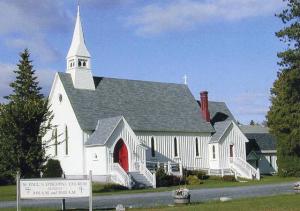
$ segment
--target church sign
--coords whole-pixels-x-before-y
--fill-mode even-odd
[[[18,172],[16,177],[17,185],[17,211],[21,210],[21,200],[32,199],[62,199],[62,210],[65,210],[65,198],[70,198],[89,197],[89,211],[93,210],[92,209],[92,173],[90,170],[88,179],[75,179],[53,178],[48,178],[20,179],[20,175]]]
[[[25,179],[20,181],[20,199],[30,199],[53,198],[69,198],[86,197],[90,197],[90,180],[68,179],[70,180],[62,179]]]

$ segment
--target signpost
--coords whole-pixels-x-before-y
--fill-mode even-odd
[[[20,199],[56,199],[63,198],[61,199],[70,198],[89,197],[89,210],[92,211],[92,174],[90,170],[89,179],[65,179],[57,178],[53,179],[49,178],[37,179],[20,179],[17,173],[17,210],[20,211],[21,209],[20,203]],[[66,209],[63,205],[61,209]]]

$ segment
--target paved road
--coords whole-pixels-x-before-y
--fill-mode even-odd
[[[210,200],[218,200],[220,197],[225,196],[235,198],[243,198],[259,196],[275,195],[278,194],[292,193],[293,191],[292,187],[294,183],[285,183],[281,184],[259,185],[254,186],[236,187],[219,188],[207,189],[199,189],[191,190],[191,202],[198,202]],[[173,192],[169,191],[167,192],[148,193],[128,194],[124,194],[109,196],[95,196],[93,199],[93,204],[94,208],[111,208],[116,207],[117,204],[122,204],[127,207],[144,207],[173,204],[172,193]],[[23,200],[21,203],[23,207],[48,207],[61,208],[61,200]],[[88,199],[84,198],[80,198],[78,199],[67,199],[66,202],[67,208],[88,208]],[[0,208],[16,207],[16,203],[12,201],[7,202],[0,202]]]

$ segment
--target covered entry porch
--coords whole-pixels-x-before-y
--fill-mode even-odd
[[[141,144],[141,143],[128,124],[124,117],[120,116],[121,117],[115,117],[99,120],[98,125],[94,133],[90,137],[86,144],[87,154],[90,158],[92,150],[95,154],[96,148],[104,153],[98,157],[102,158],[96,162],[92,159],[87,159],[87,171],[92,170],[94,175],[100,174],[101,175],[106,175],[106,182],[114,182],[130,188],[134,185],[147,186],[156,187],[155,174],[152,174],[146,167],[146,147]]]

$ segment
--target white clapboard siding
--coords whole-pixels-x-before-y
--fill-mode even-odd
[[[147,161],[151,161],[166,162],[168,161],[175,162],[181,161],[184,167],[191,168],[205,169],[209,168],[208,153],[208,143],[210,138],[210,134],[204,134],[166,133],[150,132],[152,133],[144,132],[136,132],[138,137],[147,147],[146,155]],[[155,157],[152,157],[151,152],[151,140],[152,136],[154,139],[155,147]],[[176,137],[177,141],[178,157],[174,157],[174,139]],[[196,157],[196,137],[198,140],[199,155],[200,156]]]
[[[57,126],[57,139],[58,143],[57,150],[57,155],[55,155],[55,143],[53,138],[50,147],[46,147],[46,155],[54,159],[59,160],[66,176],[79,175],[85,175],[84,167],[85,168],[84,152],[83,135],[84,133],[80,127],[75,114],[72,108],[71,104],[60,79],[57,73],[53,82],[53,83],[48,101],[51,111],[55,114],[51,124]],[[43,141],[46,142],[51,138],[53,131],[48,131],[48,133],[43,137]],[[65,143],[66,135],[66,126],[68,133],[68,154],[66,154],[66,141]]]
[[[226,132],[219,142],[220,144],[219,150],[219,154],[220,168],[221,168],[225,169],[230,168],[229,162],[230,152],[230,145],[232,144],[234,145],[233,150],[233,156],[243,158],[241,159],[246,160],[246,142],[248,142],[248,140],[241,131],[238,126],[236,126],[233,122],[230,127],[231,128],[228,128]]]
[[[133,171],[136,170],[135,167],[135,163],[144,161],[145,158],[143,158],[143,151],[142,153],[143,148],[139,147],[140,145],[138,138],[131,129],[126,121],[126,120],[123,119],[114,131],[107,144],[107,146],[112,153],[113,153],[115,144],[121,139],[123,140],[127,147],[128,152],[129,170],[129,171]]]

